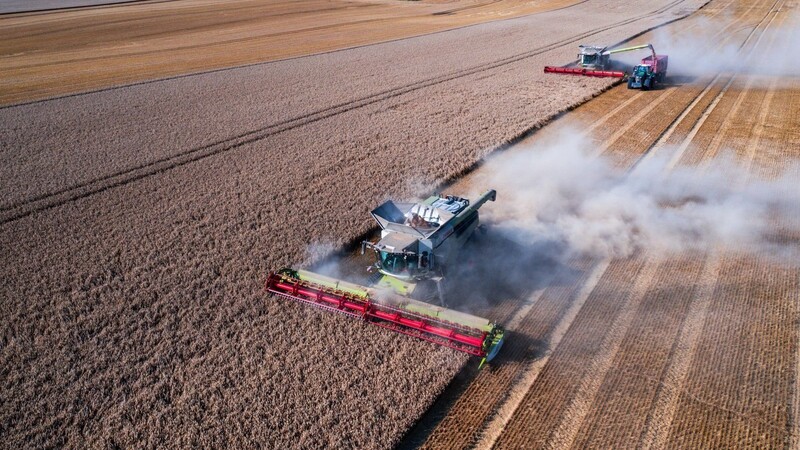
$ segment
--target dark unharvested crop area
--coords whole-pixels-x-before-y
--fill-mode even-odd
[[[395,444],[467,360],[460,354],[264,295],[262,284],[269,268],[310,261],[319,249],[336,248],[370,229],[369,209],[384,198],[418,196],[443,180],[459,175],[495,147],[610,86],[607,80],[547,78],[539,72],[544,64],[569,62],[580,39],[613,42],[691,11],[703,2],[634,2],[618,9],[590,1],[566,10],[364,48],[134,86],[0,109],[4,130],[0,137],[0,187],[5,194],[0,207],[0,300],[2,308],[0,350],[0,438],[7,446],[261,446],[384,448]]]

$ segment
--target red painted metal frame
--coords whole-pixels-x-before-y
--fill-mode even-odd
[[[551,66],[547,66],[543,69],[545,73],[553,73],[573,75],[597,77],[608,77],[623,78],[626,73],[619,71],[613,71],[595,70],[575,67],[577,68]]]
[[[368,298],[363,298],[276,273],[270,273],[266,282],[266,290],[275,294],[325,309],[360,318],[369,323],[401,333],[481,357],[487,356],[483,345],[487,337],[487,332],[436,318],[373,302]]]

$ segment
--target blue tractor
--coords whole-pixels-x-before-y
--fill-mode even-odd
[[[647,90],[655,88],[657,84],[663,82],[665,78],[668,64],[668,59],[666,55],[655,55],[642,59],[642,63],[634,67],[632,72],[628,79],[627,83],[629,89],[638,89]]]

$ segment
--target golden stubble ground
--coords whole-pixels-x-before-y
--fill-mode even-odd
[[[168,2],[147,2],[48,12],[12,14],[0,17],[0,104],[11,104],[139,81],[324,52],[429,33],[477,23],[519,16],[564,7],[578,2],[574,0],[428,0],[417,2],[386,0],[304,0],[298,1],[262,0],[207,0],[197,1],[177,0]]]
[[[425,448],[459,447],[484,448],[767,448],[796,447],[798,440],[798,309],[798,270],[795,263],[778,262],[767,253],[748,253],[727,247],[705,252],[686,252],[670,256],[638,255],[587,265],[585,261],[575,261],[575,270],[582,275],[568,284],[550,286],[526,299],[517,299],[518,309],[507,322],[515,338],[503,350],[503,364],[480,373],[453,404],[445,418],[428,434]],[[755,176],[778,177],[797,157],[799,120],[795,112],[800,95],[796,78],[759,75],[756,67],[749,73],[708,75],[680,81],[673,73],[673,84],[655,92],[630,91],[621,85],[572,111],[506,152],[512,156],[536,151],[551,136],[584,129],[591,137],[596,151],[614,159],[619,167],[629,169],[646,157],[670,151],[677,166],[713,165],[726,150]],[[687,32],[725,16],[727,27],[707,27],[708,42],[742,44],[742,54],[776,45],[777,29],[794,29],[797,16],[790,13],[794,2],[757,2],[713,1],[694,17],[671,26]],[[776,223],[775,240],[788,247],[797,246],[796,226],[796,217],[791,224]],[[455,188],[470,191],[493,175],[480,170],[458,181]],[[493,313],[509,314],[508,304]],[[651,34],[640,37],[643,42],[654,38]]]

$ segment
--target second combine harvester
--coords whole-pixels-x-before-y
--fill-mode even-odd
[[[545,66],[544,72],[549,73],[597,77],[606,77],[623,78],[628,76],[628,89],[650,89],[665,80],[668,64],[668,55],[657,55],[652,44],[645,44],[636,46],[621,48],[613,48],[583,45],[579,46],[579,52],[577,62],[566,66]],[[649,49],[652,53],[641,60],[640,64],[634,66],[630,75],[623,71],[619,70],[618,65],[611,59],[611,55],[635,50]]]
[[[472,203],[467,199],[455,196],[433,196],[420,203],[387,201],[371,212],[381,229],[381,238],[376,242],[362,242],[362,254],[369,249],[375,253],[375,262],[368,270],[373,273],[370,286],[363,286],[303,270],[285,268],[269,274],[266,285],[269,292],[294,300],[361,319],[365,322],[452,348],[483,358],[481,364],[494,358],[503,344],[504,336],[503,328],[486,319],[446,308],[444,304],[443,285],[445,268],[459,263],[461,250],[479,226],[478,210],[485,202],[496,200],[496,190],[489,190]],[[423,301],[438,297],[439,305]]]

